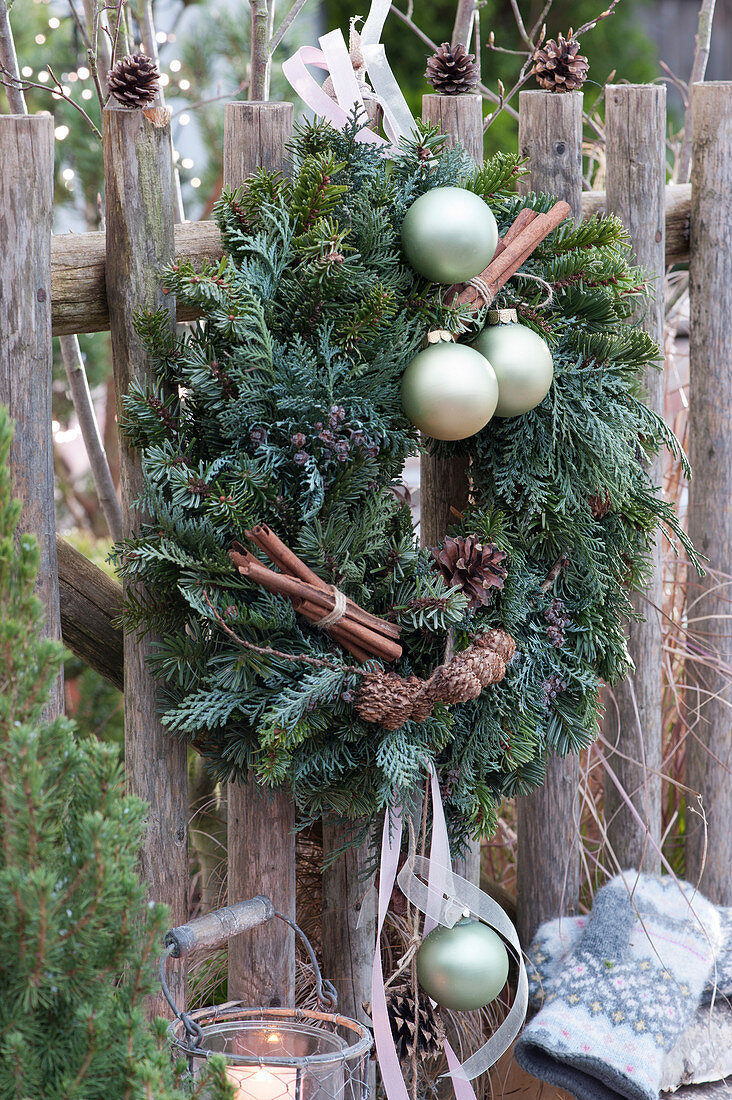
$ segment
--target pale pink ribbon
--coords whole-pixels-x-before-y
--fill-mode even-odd
[[[342,129],[349,121],[355,105],[364,114],[363,94],[354,73],[351,59],[341,30],[334,30],[319,38],[320,49],[304,46],[282,64],[283,74],[306,105],[337,128]],[[390,8],[390,0],[373,0],[361,37],[361,46],[364,62],[373,90],[370,96],[382,106],[384,113],[384,128],[389,137],[389,142],[365,127],[358,133],[357,140],[372,143],[386,152],[398,148],[401,138],[410,135],[414,127],[414,121],[405,99],[389,66],[383,45],[379,41],[385,20]],[[309,65],[329,71],[336,100],[326,93],[310,73]]]
[[[397,807],[385,815],[382,838],[376,947],[372,972],[372,1016],[377,1055],[388,1100],[409,1100],[389,1023],[380,950],[380,938],[395,880],[408,898],[425,914],[425,935],[439,923],[451,928],[466,909],[497,929],[509,944],[519,963],[518,987],[515,1001],[506,1018],[485,1044],[462,1064],[448,1042],[444,1047],[456,1100],[476,1100],[470,1081],[493,1065],[508,1048],[522,1026],[528,1002],[528,983],[518,938],[514,928],[500,906],[471,883],[452,872],[449,840],[437,775],[430,763],[430,785],[433,814],[433,824],[429,860],[412,852],[398,875],[402,829],[401,813]],[[427,878],[426,884],[417,878],[417,874]]]

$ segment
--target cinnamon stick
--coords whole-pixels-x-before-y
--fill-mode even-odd
[[[524,207],[506,232],[503,238],[499,238],[496,249],[491,261],[492,264],[496,259],[525,227],[537,218],[537,212],[528,207]],[[469,302],[477,299],[479,295],[477,288],[471,287],[466,289],[465,284],[453,284],[446,292],[446,301],[451,304],[455,304],[455,300],[463,289],[473,291],[473,297],[465,300]]]
[[[249,553],[230,550],[229,556],[241,574],[248,576],[268,590],[295,600],[304,600],[322,609],[321,619],[335,607],[335,598],[333,594],[308,583],[281,573],[277,573],[265,566]],[[356,604],[338,624],[360,648],[366,648],[375,656],[387,661],[398,659],[402,653],[402,647],[392,640],[385,637],[372,630],[367,623],[359,622],[359,616],[368,617]]]
[[[543,240],[566,218],[571,211],[570,205],[563,201],[559,201],[547,212],[525,220],[522,228],[513,234],[508,244],[499,255],[495,256],[489,265],[478,277],[487,285],[493,297],[518,270]],[[452,304],[467,305],[474,309],[482,308],[486,302],[475,286],[464,286],[453,300]],[[513,230],[519,220],[520,214],[509,231]]]
[[[370,659],[374,655],[356,644],[347,626],[342,621],[331,626],[327,630],[328,635],[354,657],[362,663]],[[315,626],[323,617],[323,610],[305,600],[300,601],[292,600],[295,610]]]
[[[266,524],[258,524],[250,531],[245,532],[246,536],[276,564],[284,574],[293,576],[326,592],[330,592],[330,586],[304,563]],[[347,597],[347,609],[349,616],[354,610],[358,612],[358,620],[377,632],[395,640],[400,636],[401,628],[366,611]]]

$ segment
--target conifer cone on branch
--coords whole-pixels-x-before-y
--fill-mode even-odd
[[[107,80],[110,93],[123,106],[134,108],[149,106],[157,96],[159,88],[159,72],[156,62],[145,54],[137,53],[120,58],[108,73]]]
[[[478,75],[474,55],[469,53],[464,45],[459,43],[453,46],[448,43],[443,43],[428,60],[425,78],[438,94],[454,96],[471,92],[477,87]]]
[[[551,39],[539,46],[534,53],[531,73],[544,90],[556,92],[578,91],[583,85],[587,77],[589,66],[587,57],[579,53],[580,45],[571,28],[566,39],[560,34],[556,40]]]

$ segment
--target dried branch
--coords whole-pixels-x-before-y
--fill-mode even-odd
[[[474,15],[477,9],[477,0],[458,0],[456,14],[453,28],[451,41],[452,45],[461,44],[469,46]]]
[[[271,37],[269,43],[269,53],[271,57],[294,22],[308,1],[309,0],[295,0],[288,14],[284,17],[277,30]]]
[[[12,83],[6,84],[8,104],[11,113],[21,115],[27,114],[27,109],[20,80],[20,76],[15,47],[6,0],[0,0],[0,69],[12,79]]]
[[[266,100],[268,96],[270,54],[268,46],[269,38],[269,13],[267,0],[250,0],[251,12],[250,99],[260,101]]]
[[[218,102],[224,99],[230,100],[248,88],[249,84],[248,79],[243,79],[235,89],[224,92],[214,96],[197,101],[194,103],[186,103],[185,106],[171,115],[171,120],[175,119],[181,114],[195,110],[212,103]]]
[[[713,20],[715,8],[715,0],[702,0],[699,12],[698,25],[695,41],[695,49],[685,108],[684,130],[677,170],[677,183],[689,183],[691,169],[692,129],[691,106],[691,90],[694,83],[703,81],[706,71],[710,51]]]
[[[47,93],[51,92],[71,105],[82,115],[97,138],[101,143],[102,137],[100,132],[84,109],[70,97],[63,92],[63,87],[47,65],[47,70],[55,83],[52,88],[46,85],[21,78],[16,77],[6,69],[4,65],[0,65],[0,71],[7,79],[0,79],[0,84],[6,88],[24,92],[31,88],[35,88]],[[15,113],[27,113],[27,111],[15,111]]]

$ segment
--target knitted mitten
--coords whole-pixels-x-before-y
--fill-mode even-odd
[[[566,958],[576,948],[587,925],[589,916],[555,918],[540,925],[527,953],[527,973],[529,981],[529,999],[531,1008],[536,1012],[542,1007],[546,996],[552,992],[554,981],[562,972]],[[702,993],[701,1004],[708,1005],[712,999],[732,1001],[732,907],[717,907],[721,926],[721,945],[717,959]],[[644,935],[640,920],[634,911],[635,922],[630,941],[631,951],[638,935]],[[638,878],[638,891],[641,895],[650,876],[641,874]],[[691,899],[695,892],[689,884],[679,880],[678,884]],[[631,881],[635,872],[624,872],[625,881]]]
[[[598,892],[588,924],[545,991],[544,1007],[526,1028],[515,1049],[515,1058],[527,1072],[565,1089],[581,1100],[657,1100],[664,1056],[691,1021],[719,948],[720,924],[718,911],[697,893],[691,898],[671,879],[638,877],[632,898],[621,875]]]

